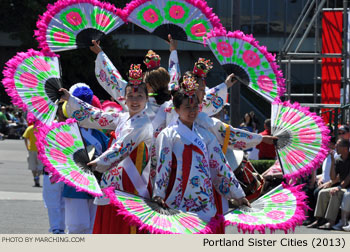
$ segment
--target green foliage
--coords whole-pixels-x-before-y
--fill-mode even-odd
[[[259,173],[260,174],[261,174],[269,168],[274,164],[276,160],[250,160],[250,161],[254,167]]]

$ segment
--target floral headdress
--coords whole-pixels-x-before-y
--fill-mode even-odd
[[[192,76],[185,76],[183,77],[182,88],[184,93],[188,96],[189,96],[190,102],[191,104],[193,100],[194,99],[192,99],[195,93],[199,86],[199,85],[196,81],[196,79]]]
[[[141,67],[141,64],[131,64],[129,72],[129,83],[133,85],[133,89],[135,93],[137,89],[140,84],[142,83],[143,75]]]
[[[153,51],[151,50],[150,49],[145,57],[144,63],[149,71],[150,70],[160,67],[160,60],[161,60],[160,56]]]
[[[213,68],[213,63],[209,60],[210,59],[206,60],[203,58],[199,58],[199,60],[195,63],[193,71],[193,74],[199,77],[204,78],[206,77],[208,72]]]

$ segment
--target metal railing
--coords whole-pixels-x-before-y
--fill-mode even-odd
[[[320,101],[320,94],[318,90],[321,84],[321,78],[318,73],[319,67],[322,63],[322,58],[341,58],[342,66],[342,74],[341,83],[344,90],[349,86],[349,65],[348,39],[348,0],[342,0],[342,8],[337,8],[329,9],[329,5],[337,6],[341,2],[334,0],[308,0],[303,9],[289,36],[280,50],[278,57],[278,61],[280,65],[285,67],[286,89],[286,93],[285,98],[290,100],[301,101],[297,98],[312,97],[313,105]],[[321,40],[320,36],[322,27],[319,24],[323,10],[332,10],[343,11],[343,48],[341,53],[323,54],[321,48]],[[292,64],[314,64],[313,73],[313,92],[307,93],[305,92],[301,93],[293,92],[292,73]],[[309,34],[312,28],[315,28],[314,37],[314,52],[300,52],[301,46]],[[343,96],[343,103],[350,102],[346,100],[347,93],[344,91]],[[308,23],[308,17],[313,13],[311,20]],[[313,106],[317,111],[317,106]],[[327,105],[322,103],[323,107]]]

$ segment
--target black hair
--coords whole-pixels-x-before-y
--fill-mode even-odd
[[[336,144],[336,137],[334,136],[333,135],[330,139],[330,143]]]
[[[144,92],[145,93],[147,98],[148,98],[148,93],[146,84],[143,82],[141,84],[137,85],[138,90],[140,87]],[[125,89],[125,97],[126,95],[126,89],[129,87],[134,88],[134,85],[129,82],[126,86]]]
[[[345,148],[349,149],[349,141],[345,139],[340,138],[338,141],[340,140],[339,145],[341,147],[347,147]]]
[[[176,91],[173,96],[173,103],[175,107],[179,109],[181,105],[185,99],[188,99],[191,97],[183,92],[185,91],[181,89],[177,91]],[[194,94],[191,96],[192,99],[196,99],[199,104],[199,100],[197,95]]]

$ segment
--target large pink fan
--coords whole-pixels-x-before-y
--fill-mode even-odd
[[[48,5],[47,11],[40,17],[37,23],[38,30],[35,32],[40,48],[47,49],[57,52],[57,51],[70,50],[78,48],[87,47],[92,45],[91,40],[99,40],[104,36],[112,32],[124,24],[124,12],[113,5],[109,3],[103,3],[96,0],[59,0],[53,5]]]
[[[272,102],[285,93],[285,81],[282,72],[277,64],[276,65],[275,57],[267,51],[266,47],[262,46],[250,35],[246,35],[240,31],[229,32],[227,33],[225,29],[215,29],[208,33],[205,39],[206,45],[207,43],[220,64],[228,74],[234,73],[237,79],[268,101]]]
[[[287,179],[300,177],[310,173],[314,170],[317,169],[326,157],[328,152],[328,143],[330,138],[329,131],[322,118],[313,113],[311,113],[307,107],[302,107],[297,103],[292,104],[288,101],[285,102],[277,101],[272,104],[271,119],[271,135],[278,137],[276,149],[284,175]]]
[[[87,163],[91,160],[85,147],[84,141],[81,135],[79,127],[75,120],[76,119],[69,119],[65,122],[55,123],[48,127],[41,127],[36,135],[38,140],[38,156],[45,166],[47,170],[51,172],[54,176],[59,178],[58,180],[63,182],[77,189],[77,191],[83,191],[95,196],[102,196],[102,192],[96,178]]]
[[[305,210],[308,209],[305,200],[307,196],[302,190],[302,185],[293,186],[282,184],[261,197],[252,203],[251,208],[244,206],[236,209],[224,215],[225,219],[225,225],[236,225],[239,231],[253,233],[256,231],[260,233],[265,233],[266,228],[270,229],[271,233],[277,230],[284,230],[286,234],[290,230],[294,231],[296,225],[301,225],[306,218],[305,215]]]
[[[193,234],[197,233],[202,234],[211,233],[215,232],[217,226],[223,221],[222,216],[213,217],[209,223],[206,222],[199,218],[195,213],[185,212],[169,208],[164,208],[152,200],[148,199],[122,191],[116,190],[112,187],[103,190],[107,197],[110,198],[110,203],[118,207],[117,214],[125,217],[123,218],[131,224],[129,225],[136,225],[141,230],[145,230],[151,233],[158,234]]]
[[[5,77],[2,82],[6,89],[7,94],[12,98],[13,104],[18,106],[33,113],[36,118],[45,124],[50,125],[56,116],[57,102],[61,96],[58,90],[62,87],[62,83],[58,56],[49,52],[38,52],[31,49],[26,52],[21,52],[19,53],[7,62],[3,74]]]
[[[214,14],[205,1],[201,0],[174,0],[170,1],[166,0],[132,0],[124,9],[126,12],[127,20],[137,25],[151,33],[167,40],[169,34],[171,34],[174,39],[179,40],[203,43],[203,36],[214,28],[222,28],[219,18]]]

